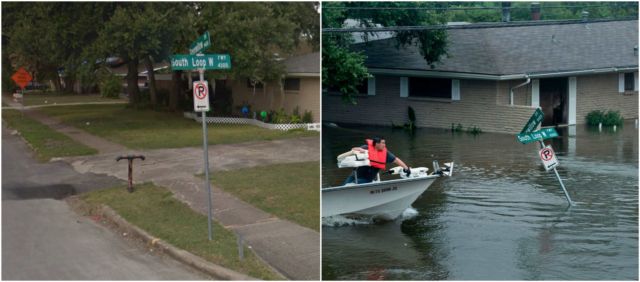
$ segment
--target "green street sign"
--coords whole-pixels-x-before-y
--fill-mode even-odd
[[[529,133],[533,131],[540,123],[543,119],[544,118],[544,114],[539,107],[538,107],[522,130],[520,134]]]
[[[172,70],[198,70],[202,69],[207,70],[214,70],[231,69],[231,59],[229,54],[217,54],[195,55],[190,55],[179,54],[171,56],[171,66]]]
[[[207,31],[194,42],[193,42],[189,48],[190,54],[195,54],[202,53],[202,51],[211,46],[210,40],[210,36],[208,31]]]
[[[522,133],[517,135],[517,137],[518,141],[524,144],[530,143],[533,142],[540,140],[554,138],[559,136],[559,135],[555,129],[556,128],[543,128],[543,129],[536,131],[528,133]]]

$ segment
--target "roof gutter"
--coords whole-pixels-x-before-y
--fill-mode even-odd
[[[471,73],[469,73],[438,71],[414,70],[398,69],[376,68],[370,68],[368,69],[371,74],[399,76],[416,76],[459,79],[468,79],[489,80],[500,81],[522,79],[532,79],[553,77],[574,76],[607,73],[629,71],[637,71],[639,66],[625,66],[623,67],[612,67],[581,70],[562,71],[556,72],[534,73],[511,74],[505,75]]]

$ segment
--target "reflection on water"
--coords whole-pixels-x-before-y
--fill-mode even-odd
[[[485,133],[475,136],[464,133],[453,133],[439,129],[419,129],[413,136],[404,131],[378,127],[361,127],[349,129],[323,128],[323,187],[336,186],[349,174],[349,169],[337,169],[335,156],[363,143],[366,137],[381,135],[386,138],[388,149],[412,166],[430,166],[432,160],[455,161],[454,177],[437,180],[413,205],[419,214],[410,219],[379,224],[360,224],[344,226],[323,225],[323,279],[456,280],[523,280],[571,279],[576,280],[638,280],[638,131],[631,122],[615,132],[605,129],[601,132],[581,126],[559,129],[560,138],[548,140],[559,157],[558,171],[577,206],[569,208],[555,175],[544,170],[538,157],[536,144],[519,144],[513,135]]]

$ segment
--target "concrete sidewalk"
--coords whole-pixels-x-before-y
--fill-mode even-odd
[[[193,209],[205,215],[208,213],[207,193],[203,179],[197,178],[195,174],[203,173],[203,155],[202,148],[161,149],[157,150],[132,150],[77,129],[63,124],[34,110],[25,110],[25,114],[71,137],[75,140],[98,150],[100,154],[96,156],[89,156],[65,158],[77,171],[111,175],[121,179],[127,179],[127,163],[114,161],[118,155],[132,154],[142,154],[146,157],[145,161],[134,160],[133,170],[135,183],[152,182],[157,185],[170,189],[178,199],[186,203]],[[261,258],[286,277],[295,280],[320,280],[320,237],[318,232],[271,215],[248,204],[212,185],[212,210],[214,218],[225,227],[233,230],[243,238]],[[319,137],[303,138],[209,146],[209,168],[213,178],[216,171],[229,170],[260,165],[312,161],[320,161],[320,145]]]

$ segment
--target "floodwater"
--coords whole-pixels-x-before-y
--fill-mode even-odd
[[[514,135],[487,133],[478,134],[456,133],[441,129],[418,129],[414,135],[402,130],[379,127],[323,128],[322,185],[326,187],[339,185],[350,173],[349,169],[337,169],[335,156],[363,143],[366,137],[381,135],[386,138],[388,149],[412,167],[425,166],[431,168],[432,160],[455,161],[454,177],[438,179],[412,206],[413,216],[389,222],[375,223],[364,221],[355,222],[337,218],[323,221],[322,236],[323,280],[612,280],[638,280],[638,132],[633,121],[614,131],[608,128],[600,131],[582,125],[557,129],[561,137],[547,140],[558,156],[558,171],[572,199],[577,205],[570,208],[554,173],[545,171],[538,156],[539,143],[520,144]]]

